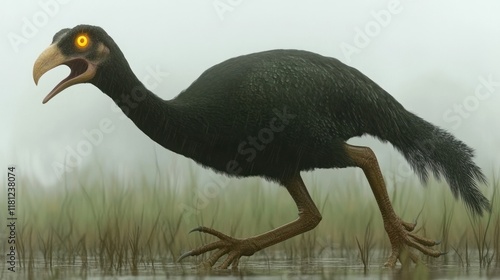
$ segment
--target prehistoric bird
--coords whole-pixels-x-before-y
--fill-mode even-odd
[[[481,169],[473,162],[473,150],[450,134],[408,111],[386,91],[359,71],[342,63],[336,59],[301,50],[273,50],[249,54],[229,59],[208,69],[186,89],[172,100],[163,100],[147,89],[135,75],[115,41],[99,26],[80,25],[70,29],[64,29],[56,33],[50,46],[42,52],[34,64],[33,77],[36,84],[44,73],[61,64],[67,65],[72,71],[43,99],[44,104],[67,87],[80,83],[91,83],[110,97],[135,124],[142,131],[158,144],[217,172],[236,177],[259,176],[278,183],[287,189],[298,209],[298,216],[296,220],[263,234],[243,239],[236,239],[213,229],[201,226],[193,230],[216,236],[219,240],[184,253],[179,259],[214,251],[204,263],[210,267],[227,254],[219,268],[237,267],[241,256],[250,256],[260,250],[315,228],[322,218],[301,177],[300,172],[321,168],[359,167],[363,170],[377,202],[392,249],[385,266],[393,267],[407,245],[436,258],[443,253],[431,247],[439,242],[413,234],[415,223],[408,223],[399,218],[392,207],[375,154],[370,148],[346,144],[347,139],[367,134],[391,143],[407,160],[424,184],[430,171],[437,177],[444,176],[456,198],[460,197],[473,214],[483,215],[483,211],[490,211],[490,203],[478,189],[478,184],[486,181]],[[413,262],[418,256],[410,252]]]

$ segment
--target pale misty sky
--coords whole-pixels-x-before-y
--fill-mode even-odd
[[[83,155],[74,170],[95,166],[108,174],[133,176],[152,167],[157,160],[164,171],[181,170],[189,165],[202,174],[207,173],[183,157],[165,150],[147,137],[119,112],[113,109],[111,100],[92,85],[77,85],[65,90],[45,105],[41,103],[46,94],[70,72],[64,65],[45,74],[36,87],[31,76],[34,60],[50,43],[54,34],[61,29],[83,23],[101,26],[113,37],[124,53],[136,74],[154,92],[165,99],[172,99],[210,66],[237,55],[278,48],[303,49],[334,57],[360,70],[387,90],[408,109],[427,120],[448,130],[475,149],[479,165],[489,174],[498,168],[497,154],[500,150],[499,115],[500,96],[500,2],[495,0],[483,1],[276,1],[212,0],[202,1],[109,1],[41,0],[37,1],[11,1],[2,8],[0,31],[2,94],[0,153],[1,169],[13,164],[37,186],[52,186],[59,180],[54,167],[60,165],[85,141],[91,142],[88,137],[103,121],[111,123],[112,130],[104,133],[102,139],[93,144],[89,154]],[[390,145],[371,140],[357,139],[353,143],[365,143],[374,147],[385,174],[397,168],[404,162]],[[327,172],[317,172],[318,176],[332,176]],[[0,172],[3,183],[6,172]]]

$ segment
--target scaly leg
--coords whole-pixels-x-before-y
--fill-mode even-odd
[[[300,174],[296,174],[295,176],[287,180],[282,181],[283,186],[286,188],[298,207],[298,219],[268,232],[252,237],[244,239],[238,239],[228,236],[213,229],[205,227],[199,227],[192,230],[213,235],[220,239],[220,240],[207,244],[183,254],[177,259],[179,261],[186,257],[199,255],[211,251],[216,250],[203,264],[208,267],[212,267],[222,256],[227,255],[227,257],[219,267],[224,269],[230,266],[237,268],[240,256],[250,256],[258,251],[315,228],[322,218],[317,208],[311,198],[304,184]]]
[[[415,228],[415,224],[404,222],[396,215],[390,201],[384,181],[375,155],[371,149],[367,147],[361,147],[345,144],[345,149],[355,166],[360,167],[365,173],[382,215],[384,226],[391,243],[392,251],[387,261],[384,265],[388,267],[394,267],[398,259],[400,259],[402,252],[406,245],[410,246],[429,256],[438,257],[444,254],[428,247],[439,244],[439,242],[421,237],[411,232]],[[413,253],[409,251],[409,256],[414,262],[418,262],[418,257]]]

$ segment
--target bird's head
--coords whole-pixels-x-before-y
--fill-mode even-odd
[[[96,74],[109,62],[111,56],[117,54],[113,51],[120,53],[113,41],[102,28],[94,26],[84,25],[80,25],[70,29],[63,29],[55,34],[51,45],[41,53],[34,64],[33,73],[35,84],[37,84],[41,76],[48,71],[62,64],[67,65],[71,71],[68,77],[64,79],[44,98],[43,103],[47,102],[61,91],[73,85],[80,83],[94,83]]]

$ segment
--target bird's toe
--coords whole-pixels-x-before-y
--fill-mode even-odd
[[[224,234],[216,230],[209,228],[200,226],[190,231],[193,232],[198,232],[210,234],[220,239],[211,243],[203,245],[197,248],[182,254],[177,260],[178,262],[187,257],[191,256],[195,256],[212,251],[214,251],[209,257],[209,258],[202,263],[202,267],[213,267],[222,256],[227,255],[227,258],[217,267],[221,269],[227,269],[230,265],[233,269],[237,267],[239,263],[239,259],[244,255],[249,256],[259,249],[248,239],[237,239]]]
[[[410,231],[410,232],[414,230],[417,224],[416,220],[414,223],[404,222],[406,221],[401,221],[402,226],[408,231]]]
[[[415,263],[419,262],[419,257],[407,248],[410,247],[419,251],[426,255],[434,257],[439,257],[445,253],[430,247],[440,244],[439,241],[434,240],[423,237],[411,232],[415,229],[416,223],[407,223],[398,218],[386,222],[385,224],[387,233],[388,233],[392,248],[392,252],[384,266],[389,267],[394,267],[398,259],[402,264],[405,260],[410,259]]]

